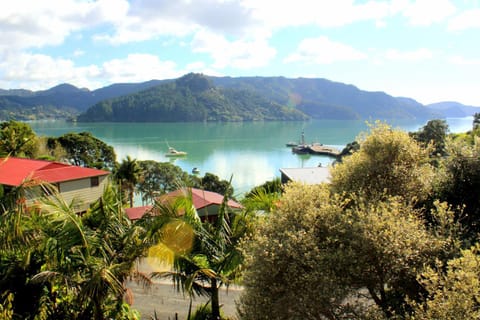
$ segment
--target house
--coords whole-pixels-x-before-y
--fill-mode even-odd
[[[159,197],[158,200],[165,203],[169,201],[174,200],[178,197],[187,196],[191,191],[192,203],[196,210],[198,215],[202,221],[210,221],[214,220],[223,201],[224,196],[218,193],[194,188],[181,188],[166,194]],[[144,207],[127,208],[126,213],[131,220],[135,220],[138,219],[153,208],[152,206],[142,206]],[[240,209],[244,207],[235,201],[228,199],[227,206],[232,209]]]
[[[27,203],[33,203],[35,199],[42,195],[38,186],[43,183],[47,183],[55,187],[62,197],[68,203],[75,199],[78,204],[74,211],[80,213],[86,211],[90,204],[97,200],[102,194],[105,186],[108,181],[109,171],[95,169],[75,166],[57,162],[9,157],[7,158],[0,158],[0,185],[4,187],[4,192],[28,182],[30,192],[27,199]]]
[[[280,168],[281,176],[281,180],[282,184],[292,181],[307,184],[318,184],[330,181],[330,171],[329,167],[309,167],[305,168]]]

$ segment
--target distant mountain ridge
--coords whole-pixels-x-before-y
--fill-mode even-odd
[[[319,78],[299,78],[293,79],[282,77],[214,77],[195,74],[189,74],[206,78],[218,93],[222,90],[231,95],[239,90],[245,95],[255,100],[261,99],[266,107],[269,103],[290,109],[294,109],[312,118],[327,119],[424,119],[471,116],[480,109],[472,106],[466,106],[456,102],[442,102],[424,106],[411,98],[393,97],[383,92],[371,92],[361,90],[354,86]],[[93,90],[81,89],[69,84],[61,84],[47,90],[39,91],[32,91],[21,89],[0,90],[0,121],[9,119],[26,120],[52,117],[63,118],[80,114],[99,103],[131,95],[141,95],[150,89],[172,83],[179,79],[153,80],[140,83],[120,83]],[[236,111],[231,111],[233,121],[239,121],[243,116],[236,113],[240,108]],[[183,118],[178,114],[179,121],[198,121],[191,119],[192,115]],[[207,99],[201,103],[214,103]],[[159,102],[151,100],[150,104],[154,105]],[[174,94],[167,90],[162,94]],[[221,100],[214,100],[216,104],[221,103]]]
[[[436,112],[441,114],[445,117],[464,117],[471,116],[480,111],[480,107],[464,105],[460,103],[451,101],[446,101],[448,102],[443,102],[435,103],[427,105],[427,109],[428,108]]]

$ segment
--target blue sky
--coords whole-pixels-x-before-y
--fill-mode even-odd
[[[176,78],[190,72],[200,72],[208,75],[225,76],[273,76],[322,78],[354,85],[363,90],[384,91],[394,96],[411,97],[424,104],[442,101],[455,101],[480,107],[480,1],[423,0],[419,1],[397,0],[386,1],[312,0],[104,0],[96,1],[74,0],[16,0],[3,2],[0,14],[0,89],[24,88],[34,90],[46,89],[61,83],[68,83],[91,90],[114,83]]]

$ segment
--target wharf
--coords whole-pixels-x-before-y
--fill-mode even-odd
[[[326,146],[319,144],[312,144],[310,145],[301,145],[292,148],[292,152],[298,154],[324,155],[332,157],[336,157],[335,158],[339,156],[340,152],[339,150],[333,147]]]

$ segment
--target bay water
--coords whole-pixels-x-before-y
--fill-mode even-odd
[[[57,120],[55,121],[34,121],[28,123],[38,136],[58,136],[70,132],[89,132],[114,148],[119,163],[128,155],[133,159],[142,160],[152,160],[160,162],[171,162],[180,167],[185,171],[191,173],[193,168],[197,168],[202,176],[207,172],[215,174],[222,179],[232,179],[235,195],[239,196],[264,182],[280,176],[279,168],[326,166],[332,163],[333,159],[326,156],[302,155],[293,154],[285,144],[292,141],[299,142],[303,130],[306,143],[316,142],[341,149],[348,143],[354,141],[359,134],[368,130],[368,122],[349,120],[313,120],[306,122],[253,122],[217,123],[74,123]],[[451,132],[466,132],[472,128],[473,117],[446,119]],[[388,124],[406,131],[418,131],[426,122],[405,121],[395,121]],[[171,158],[165,156],[169,146],[188,153],[187,157]]]

